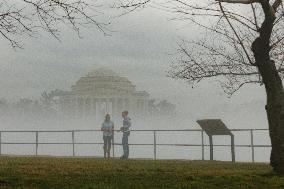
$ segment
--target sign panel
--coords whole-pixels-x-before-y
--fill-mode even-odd
[[[219,135],[232,135],[231,131],[230,131],[222,121],[221,119],[205,119],[203,120],[198,120],[197,122],[206,133],[208,136]]]

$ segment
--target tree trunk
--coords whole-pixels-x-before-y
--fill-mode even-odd
[[[274,100],[273,98],[268,97],[266,108],[268,119],[269,127],[269,131],[271,140],[272,148],[271,152],[270,163],[274,170],[275,171],[281,174],[284,174],[284,129],[283,131],[284,125],[284,97],[283,92],[278,93],[278,97],[276,93]]]
[[[284,96],[282,82],[276,70],[275,73],[275,77],[270,79],[274,80],[278,80],[278,85],[275,86],[275,89],[271,89],[271,87],[266,87],[267,99],[266,111],[267,113],[269,127],[269,131],[271,140],[272,148],[271,152],[270,163],[274,170],[279,173],[284,174]],[[271,82],[270,84],[264,84],[271,86]]]
[[[269,133],[270,135],[272,148],[271,152],[270,163],[273,168],[276,172],[284,175],[284,98],[283,85],[277,69],[273,60],[270,59],[270,40],[274,25],[275,18],[276,7],[271,6],[269,1],[260,1],[265,17],[264,21],[259,31],[259,37],[253,42],[252,46],[252,50],[254,54],[255,60],[256,65],[259,70],[261,76],[266,89],[267,101],[266,109],[269,127]]]
[[[277,173],[284,174],[284,99],[283,84],[273,60],[270,59],[269,51],[270,51],[269,43],[267,44],[263,38],[259,37],[253,43],[252,47],[256,61],[256,65],[258,68],[263,80],[265,86],[267,98],[267,102],[266,109],[268,120],[269,128],[269,132],[271,140],[272,149],[271,152],[270,163],[273,168]]]

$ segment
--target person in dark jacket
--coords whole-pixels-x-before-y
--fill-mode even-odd
[[[123,134],[122,140],[123,152],[123,156],[122,154],[121,159],[128,159],[129,155],[129,151],[128,138],[130,134],[131,120],[128,116],[128,111],[123,111],[122,114],[123,121],[123,125],[120,129],[120,130]]]

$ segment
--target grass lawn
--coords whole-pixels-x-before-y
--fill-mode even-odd
[[[140,160],[111,160],[84,158],[68,158],[28,157],[0,157],[0,188],[27,188],[76,189],[87,189],[104,188],[109,189],[116,188],[127,189],[144,188],[148,189],[153,188],[171,189],[176,188],[180,189],[185,188],[220,189],[231,188],[245,189],[250,188],[260,189],[273,188],[284,188],[284,178],[273,174],[269,165],[263,164],[238,163],[234,164],[226,162],[190,161],[162,161]]]

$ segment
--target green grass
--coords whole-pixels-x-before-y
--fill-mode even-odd
[[[0,188],[30,188],[73,189],[97,189],[104,188],[109,189],[116,188],[127,189],[144,188],[149,189],[153,188],[172,189],[176,188],[181,189],[186,188],[223,189],[227,188],[242,189],[253,188],[257,189],[274,188],[284,188],[284,177],[273,174],[270,166],[266,164],[260,164],[238,163],[234,164],[226,162],[190,161],[162,161],[140,160],[111,160],[83,158],[47,158],[43,157],[39,158],[29,157],[0,157]]]

